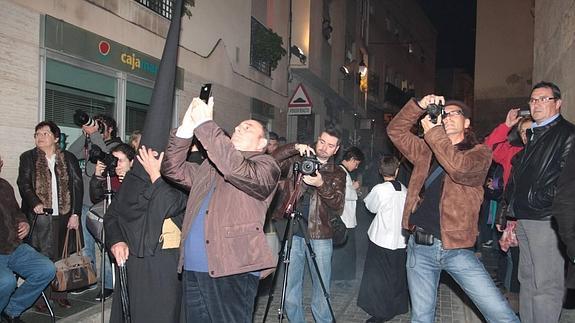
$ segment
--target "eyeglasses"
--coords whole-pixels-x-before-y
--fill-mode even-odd
[[[34,133],[34,138],[41,137],[45,137],[50,136],[53,134],[50,132],[36,132],[38,133]]]
[[[555,97],[540,97],[538,98],[530,98],[528,102],[529,105],[533,105],[539,102],[544,103],[546,103],[550,101],[558,99]]]
[[[444,111],[442,117],[444,118],[456,116],[459,116],[463,115],[463,111],[461,110],[455,110],[451,111],[448,111],[450,112]]]

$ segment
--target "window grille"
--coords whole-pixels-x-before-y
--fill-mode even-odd
[[[166,18],[171,20],[173,12],[173,0],[134,0],[137,2]]]

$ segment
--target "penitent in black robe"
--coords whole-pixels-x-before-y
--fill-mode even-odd
[[[106,241],[109,247],[120,241],[125,241],[129,245],[130,254],[126,263],[131,318],[133,322],[143,323],[150,322],[180,322],[181,294],[181,283],[177,270],[179,255],[179,248],[163,249],[160,240],[164,219],[171,218],[177,226],[181,227],[187,196],[177,189],[168,184],[161,178],[152,184],[148,177],[142,178],[135,173],[128,172],[123,184],[107,212],[105,217]],[[119,280],[116,281],[110,322],[123,322]]]

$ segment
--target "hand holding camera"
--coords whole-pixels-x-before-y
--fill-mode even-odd
[[[519,113],[520,112],[520,108],[513,108],[508,111],[505,122],[506,126],[510,128],[517,124],[518,122],[522,117]]]
[[[91,117],[85,112],[80,109],[75,111],[73,116],[73,120],[75,124],[81,127],[85,134],[91,135],[97,131],[104,134],[105,129],[105,125],[99,120],[95,119]]]
[[[295,143],[294,148],[299,152],[300,156],[308,156],[315,155],[315,150],[309,146],[304,144],[296,144]]]
[[[427,131],[434,127],[438,126],[442,124],[442,114],[440,114],[432,118],[432,116],[428,114],[428,115],[423,118],[420,123],[421,123],[424,133],[427,133]]]

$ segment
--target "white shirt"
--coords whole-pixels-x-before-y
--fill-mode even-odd
[[[58,215],[59,214],[58,203],[58,193],[57,180],[55,172],[55,169],[56,157],[54,153],[50,158],[46,157],[51,174],[51,189],[52,203],[51,208],[53,209],[53,213],[54,215]]]
[[[384,182],[373,187],[371,191],[364,199],[364,203],[369,211],[376,214],[368,230],[368,235],[371,241],[380,247],[393,250],[402,248],[406,248],[406,240],[402,233],[402,217],[407,191],[405,186],[401,183],[401,191],[396,191],[391,182]]]
[[[354,228],[357,226],[356,213],[356,202],[358,198],[356,189],[353,186],[353,182],[349,173],[343,165],[339,165],[346,173],[346,179],[345,200],[344,209],[341,218],[347,228]]]

